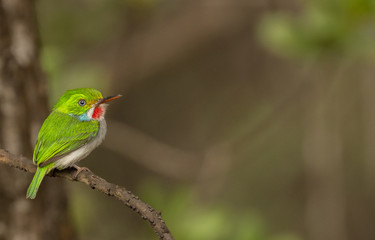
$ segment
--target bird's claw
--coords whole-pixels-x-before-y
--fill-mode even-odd
[[[73,178],[75,180],[77,180],[78,175],[83,171],[86,171],[92,173],[92,171],[86,167],[80,167],[76,165],[72,165],[74,166],[72,167],[76,169],[75,175],[74,173]]]

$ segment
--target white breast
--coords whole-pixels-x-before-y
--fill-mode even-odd
[[[107,129],[107,125],[105,119],[104,121],[104,118],[99,121],[100,125],[98,133],[94,140],[78,149],[72,152],[66,156],[60,159],[55,162],[55,168],[59,169],[59,170],[67,168],[72,166],[87,156],[97,147],[101,144],[105,137]]]

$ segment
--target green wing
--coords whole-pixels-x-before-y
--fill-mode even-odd
[[[81,121],[76,118],[64,113],[53,111],[44,122],[39,133],[37,143],[34,150],[33,160],[38,166],[44,167],[40,165],[48,165],[53,162],[71,152],[83,146],[93,140],[97,135],[99,128],[99,121]]]

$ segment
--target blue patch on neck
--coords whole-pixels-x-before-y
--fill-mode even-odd
[[[88,121],[92,120],[86,115],[88,114],[84,113],[80,115],[75,115],[71,113],[68,115],[75,117],[80,121]]]

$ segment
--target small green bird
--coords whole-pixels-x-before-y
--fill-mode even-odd
[[[121,95],[117,95],[104,98],[101,93],[97,90],[89,88],[80,88],[66,91],[60,98],[50,114],[44,122],[39,132],[33,155],[33,161],[37,166],[37,170],[27,191],[26,198],[35,199],[39,187],[45,175],[54,169],[62,170],[69,167],[73,167],[77,169],[76,178],[84,168],[77,167],[76,163],[90,154],[94,149],[100,145],[104,138],[106,133],[107,127],[104,117],[108,102],[121,97]]]

